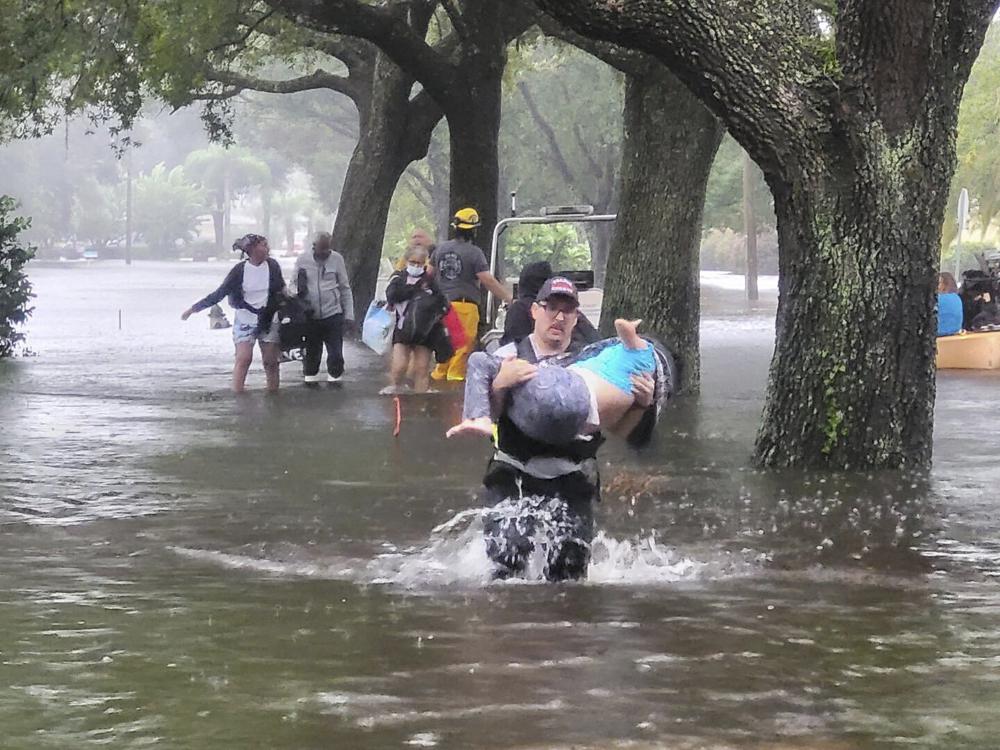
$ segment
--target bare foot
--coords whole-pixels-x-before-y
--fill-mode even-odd
[[[446,433],[446,437],[450,438],[456,435],[467,434],[479,434],[492,437],[493,433],[493,425],[492,420],[488,417],[482,417],[473,419],[467,419],[449,429]]]
[[[614,324],[617,334],[622,341],[626,349],[637,350],[645,349],[649,344],[637,334],[638,325],[643,321],[635,320],[616,319]]]

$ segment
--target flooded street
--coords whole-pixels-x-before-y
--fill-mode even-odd
[[[669,408],[652,447],[638,455],[616,442],[601,450],[604,491],[590,580],[580,584],[486,583],[487,567],[472,508],[488,455],[487,442],[443,438],[462,413],[460,391],[403,397],[401,435],[394,439],[395,403],[377,392],[384,384],[382,363],[356,343],[349,343],[343,383],[304,386],[296,363],[283,365],[281,393],[267,397],[258,355],[244,397],[230,395],[231,331],[210,331],[204,313],[182,323],[179,313],[222,281],[227,264],[107,263],[31,266],[37,308],[27,333],[33,356],[0,363],[0,723],[3,748],[149,747],[182,748],[631,748],[833,750],[876,748],[996,748],[1000,729],[1000,519],[992,493],[1000,482],[1000,438],[993,423],[1000,373],[948,371],[938,377],[934,470],[929,475],[760,473],[749,467],[773,339],[773,289],[758,309],[748,312],[739,291],[703,286],[703,392]]]

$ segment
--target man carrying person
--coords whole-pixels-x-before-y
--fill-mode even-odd
[[[354,325],[354,301],[345,262],[341,254],[332,250],[332,239],[330,233],[322,232],[315,237],[311,252],[301,252],[295,263],[297,295],[306,302],[311,311],[311,317],[306,326],[303,374],[305,382],[339,381],[344,373],[343,340],[345,329],[351,330]],[[324,344],[327,352],[327,373],[320,375],[319,371]]]
[[[455,238],[442,243],[435,248],[430,259],[439,286],[457,313],[467,337],[466,345],[457,349],[454,355],[448,362],[439,364],[430,375],[435,380],[464,381],[468,356],[475,348],[478,335],[479,307],[482,301],[481,287],[484,286],[502,301],[512,302],[512,295],[492,274],[483,251],[473,243],[480,221],[478,213],[474,208],[463,208],[456,212],[452,222],[455,232]]]
[[[599,432],[579,436],[567,443],[555,445],[533,439],[517,427],[504,408],[497,411],[496,446],[484,477],[481,499],[489,508],[484,515],[484,533],[488,554],[500,579],[524,574],[538,539],[545,539],[543,574],[549,581],[584,578],[590,558],[590,543],[594,534],[593,505],[600,500],[600,484],[596,454],[605,437]],[[535,325],[531,334],[494,352],[503,361],[492,383],[492,398],[502,406],[511,389],[531,379],[539,366],[568,352],[579,313],[577,293],[568,279],[553,277],[543,284],[530,311]],[[657,376],[635,375],[631,376],[633,404],[614,430],[634,444],[647,440],[657,417],[658,406],[672,394],[674,377],[672,361],[658,368]]]

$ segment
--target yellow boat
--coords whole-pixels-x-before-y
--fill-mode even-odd
[[[987,331],[983,332],[964,332],[949,336],[937,337],[937,369],[1000,369],[1000,331]]]

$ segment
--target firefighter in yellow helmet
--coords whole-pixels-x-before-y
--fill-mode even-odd
[[[453,357],[447,362],[437,365],[431,375],[434,380],[464,381],[468,357],[476,347],[479,319],[479,308],[482,298],[481,286],[485,287],[501,300],[508,302],[512,301],[512,295],[492,274],[483,251],[473,243],[481,219],[475,208],[467,207],[456,211],[451,224],[454,229],[454,238],[437,245],[430,258],[439,286],[455,310],[467,335],[467,344],[456,351]]]

